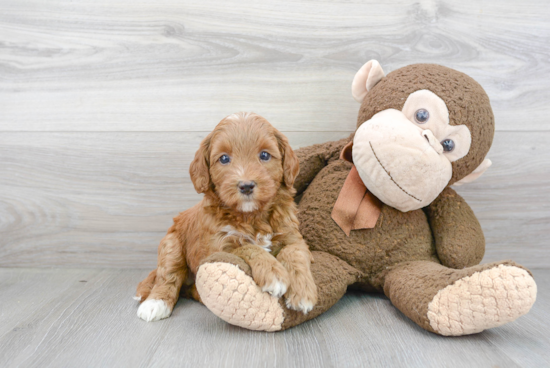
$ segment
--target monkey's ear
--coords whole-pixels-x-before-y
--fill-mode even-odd
[[[352,140],[343,148],[340,154],[340,159],[347,161],[353,164],[353,158],[352,154],[353,148],[353,140]]]
[[[211,134],[209,134],[201,143],[199,148],[195,154],[193,161],[191,162],[189,170],[191,179],[198,194],[207,192],[210,187],[211,183],[210,175],[209,170],[209,160],[210,148]]]
[[[474,171],[465,177],[451,185],[458,186],[470,183],[472,182],[481,176],[492,164],[491,160],[487,159],[485,159]]]
[[[365,97],[368,91],[370,91],[381,79],[385,77],[385,74],[377,60],[371,60],[362,66],[355,76],[352,83],[352,96],[356,101],[361,103]]]

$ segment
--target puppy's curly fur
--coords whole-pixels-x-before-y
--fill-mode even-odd
[[[202,260],[216,252],[230,252],[241,257],[250,265],[253,278],[262,289],[277,297],[285,295],[287,305],[291,308],[307,313],[317,301],[317,290],[310,271],[311,254],[299,231],[294,194],[293,184],[299,170],[299,163],[286,138],[265,119],[253,113],[237,113],[224,118],[202,142],[190,167],[190,176],[197,192],[205,194],[201,202],[174,218],[174,224],[160,243],[158,251],[158,267],[138,285],[135,299],[141,302],[137,315],[148,322],[168,317],[177,301],[182,287],[186,283],[183,294],[201,300],[192,282]]]

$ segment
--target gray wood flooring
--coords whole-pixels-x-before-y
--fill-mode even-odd
[[[202,304],[188,300],[179,300],[171,318],[147,324],[136,316],[137,303],[131,299],[137,283],[147,274],[148,270],[76,269],[6,269],[0,269],[0,366],[9,367],[389,367],[550,367],[550,317],[550,270],[533,270],[539,289],[538,299],[529,314],[509,324],[474,335],[455,338],[438,336],[422,330],[396,310],[385,297],[374,294],[348,294],[324,315],[287,331],[272,333],[253,332],[226,324],[208,311]]]

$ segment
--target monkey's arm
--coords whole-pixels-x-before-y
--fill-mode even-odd
[[[452,189],[448,187],[438,196],[434,202],[424,209],[428,217],[429,221],[435,241],[438,256],[443,265],[451,268],[460,269],[479,264],[484,255],[485,249],[485,239],[480,225],[474,213],[465,200]]]
[[[340,152],[347,143],[352,139],[349,137],[336,141],[332,141],[320,144],[316,144],[311,146],[305,147],[295,150],[295,152],[299,160],[300,170],[298,175],[294,183],[294,187],[297,191],[298,195],[302,193],[319,172],[327,165],[330,160],[337,159],[339,158]]]

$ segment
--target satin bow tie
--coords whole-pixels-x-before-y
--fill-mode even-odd
[[[355,166],[353,166],[345,181],[334,206],[331,215],[333,219],[345,233],[349,237],[351,230],[374,228],[381,212],[381,201],[368,191],[360,177]]]

